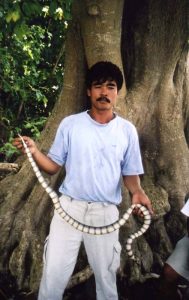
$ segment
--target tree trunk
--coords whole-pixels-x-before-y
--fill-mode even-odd
[[[189,184],[189,154],[188,150],[189,136],[189,95],[187,82],[189,78],[189,58],[187,48],[187,34],[188,0],[125,0],[104,0],[98,1],[82,0],[73,2],[73,20],[70,26],[67,38],[65,75],[63,89],[43,132],[38,145],[43,151],[47,152],[55,134],[58,125],[62,118],[73,113],[79,112],[88,106],[84,80],[87,67],[100,60],[110,60],[120,66],[125,75],[125,84],[119,96],[116,109],[119,114],[133,122],[136,126],[139,134],[145,173],[142,179],[142,185],[152,201],[155,213],[151,227],[146,234],[135,242],[134,249],[139,258],[139,264],[133,264],[127,258],[124,246],[129,233],[136,230],[138,223],[133,217],[120,231],[120,236],[123,246],[121,276],[125,276],[128,282],[143,281],[151,271],[156,272],[161,270],[162,265],[177,241],[185,233],[185,219],[180,212]],[[52,204],[44,190],[38,183],[28,162],[24,161],[20,170],[17,174],[9,175],[0,182],[0,225],[1,229],[0,250],[0,268],[1,272],[8,270],[14,275],[20,288],[37,290],[41,276],[43,243],[48,232],[53,210]],[[64,170],[58,174],[49,178],[52,187],[56,190],[64,175]],[[123,189],[123,202],[120,208],[121,214],[130,204],[129,194]],[[81,257],[75,271],[80,270],[86,265],[84,251],[81,251]]]

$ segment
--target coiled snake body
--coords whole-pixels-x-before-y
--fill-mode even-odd
[[[51,188],[42,175],[38,167],[33,158],[29,148],[28,147],[23,138],[19,135],[24,147],[30,163],[37,178],[40,183],[52,200],[55,209],[60,216],[68,223],[76,229],[84,233],[95,235],[102,235],[110,233],[118,229],[125,224],[132,212],[134,208],[138,208],[143,214],[144,218],[144,222],[141,228],[137,232],[130,235],[126,242],[126,250],[128,255],[131,259],[135,259],[135,257],[132,250],[131,245],[134,239],[144,234],[149,227],[151,222],[151,216],[148,210],[143,206],[139,204],[134,204],[123,214],[122,218],[111,224],[106,226],[100,227],[94,227],[83,224],[79,222],[65,212],[60,203],[59,197],[55,191]]]

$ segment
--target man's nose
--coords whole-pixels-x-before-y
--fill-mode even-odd
[[[107,96],[107,87],[106,86],[102,86],[101,89],[101,95],[105,96],[106,94]]]

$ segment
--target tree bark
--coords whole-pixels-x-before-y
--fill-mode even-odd
[[[187,47],[187,37],[188,0],[147,0],[143,1],[135,0],[118,1],[114,0],[82,0],[73,2],[73,19],[68,32],[66,48],[66,63],[63,89],[43,132],[38,145],[43,151],[47,152],[55,134],[58,125],[65,116],[81,111],[89,106],[85,90],[85,76],[87,67],[100,60],[110,60],[120,66],[125,75],[125,84],[119,96],[116,109],[119,114],[133,122],[136,126],[139,134],[145,173],[142,177],[142,185],[152,201],[155,213],[152,224],[145,236],[140,237],[134,245],[134,250],[139,258],[139,264],[134,264],[128,260],[124,247],[128,234],[136,230],[138,223],[133,217],[120,231],[120,237],[123,247],[122,256],[121,273],[130,282],[143,281],[151,271],[156,272],[160,271],[165,260],[172,250],[176,242],[186,232],[185,219],[181,214],[180,209],[184,203],[184,198],[189,186],[189,154],[188,150],[189,136],[189,92],[187,83],[189,78],[189,57]],[[41,275],[43,243],[48,232],[53,210],[52,204],[43,189],[38,183],[28,162],[26,160],[17,174],[10,175],[0,181],[0,225],[1,229],[0,250],[0,271],[8,270],[16,277],[19,287],[37,291]],[[64,170],[49,179],[52,187],[56,190],[64,175]],[[123,188],[123,200],[120,210],[121,214],[130,204],[130,198],[127,192]],[[79,263],[74,271],[80,271],[86,266],[85,253],[81,250]]]

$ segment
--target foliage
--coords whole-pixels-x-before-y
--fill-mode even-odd
[[[11,145],[11,140],[18,132],[29,135],[35,138],[39,137],[40,133],[51,110],[56,100],[62,85],[64,68],[64,43],[68,23],[71,18],[71,0],[32,0],[28,1],[22,0],[5,0],[0,3],[0,24],[1,28],[0,39],[0,139],[0,161],[4,160],[9,161],[13,159],[14,150]]]

